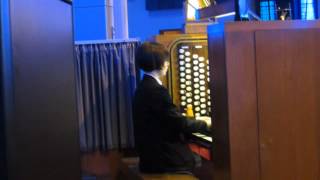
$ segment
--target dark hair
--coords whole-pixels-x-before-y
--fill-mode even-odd
[[[136,52],[136,63],[140,69],[141,69],[146,72],[150,72],[154,70],[161,70],[164,64],[164,62],[168,60],[169,54],[169,53],[164,46],[158,43],[154,42],[146,42],[139,46]]]

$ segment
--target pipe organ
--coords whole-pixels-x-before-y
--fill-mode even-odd
[[[210,88],[210,74],[208,54],[207,36],[204,34],[168,34],[164,33],[164,34],[157,36],[155,40],[160,43],[161,43],[167,47],[170,53],[170,67],[166,79],[161,79],[167,87],[173,99],[174,104],[178,107],[180,111],[183,115],[187,116],[187,109],[192,107],[193,114],[196,119],[204,120],[211,124],[212,102]],[[206,134],[194,133],[190,139],[190,146],[192,150],[207,159],[211,159],[211,150],[212,138],[211,134]]]

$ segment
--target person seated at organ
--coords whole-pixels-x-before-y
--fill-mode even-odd
[[[160,44],[151,42],[147,42],[138,47],[136,54],[136,62],[139,68],[144,71],[144,76],[135,93],[133,103],[133,116],[135,141],[140,160],[140,171],[143,173],[166,173],[191,172],[196,165],[199,158],[190,149],[184,137],[196,132],[203,133],[207,133],[210,128],[205,121],[197,120],[185,117],[179,112],[177,107],[173,103],[168,91],[162,84],[160,77],[165,76],[168,70],[169,64],[169,54],[165,47]]]

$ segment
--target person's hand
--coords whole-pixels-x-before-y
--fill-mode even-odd
[[[194,119],[203,121],[208,125],[206,126],[211,127],[211,117],[207,116],[201,116],[197,117]]]

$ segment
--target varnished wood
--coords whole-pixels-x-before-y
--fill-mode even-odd
[[[210,89],[212,93],[211,94],[212,103],[216,105],[211,107],[212,119],[214,123],[212,127],[214,134],[212,153],[214,165],[214,173],[215,179],[219,179],[223,180],[230,179],[230,162],[230,150],[229,133],[228,110],[227,112],[228,106],[226,76],[226,64],[224,60],[225,58],[225,50],[224,33],[218,29],[213,29],[217,30],[208,34],[208,48],[210,71],[210,78],[212,81]]]
[[[211,88],[213,103],[214,140],[213,153],[215,179],[231,180],[261,180],[294,179],[299,180],[312,179],[319,179],[320,149],[319,141],[320,133],[315,130],[319,128],[319,121],[320,97],[319,93],[320,77],[319,65],[320,53],[318,49],[320,22],[316,21],[288,21],[282,22],[276,21],[274,22],[241,22],[213,25],[208,28],[210,66],[213,83]]]
[[[225,37],[225,39],[228,43],[226,45],[226,53],[228,57],[226,60],[226,70],[228,78],[227,82],[228,92],[229,127],[230,145],[230,154],[234,155],[231,159],[231,163],[232,177],[236,177],[236,179],[243,180],[253,179],[255,180],[259,179],[259,164],[258,135],[257,106],[256,104],[257,100],[256,88],[255,53],[254,46],[255,42],[254,37],[250,32],[234,32]]]
[[[320,30],[307,29],[307,30],[260,31],[255,33],[256,45],[257,79],[257,88],[259,96],[258,104],[259,108],[259,121],[261,160],[261,180],[282,180],[286,179],[307,180],[316,180],[320,178],[320,133],[319,129],[320,113],[320,75],[319,71],[320,63],[320,56],[319,49],[317,45],[320,41]],[[267,48],[266,44],[273,44]]]

